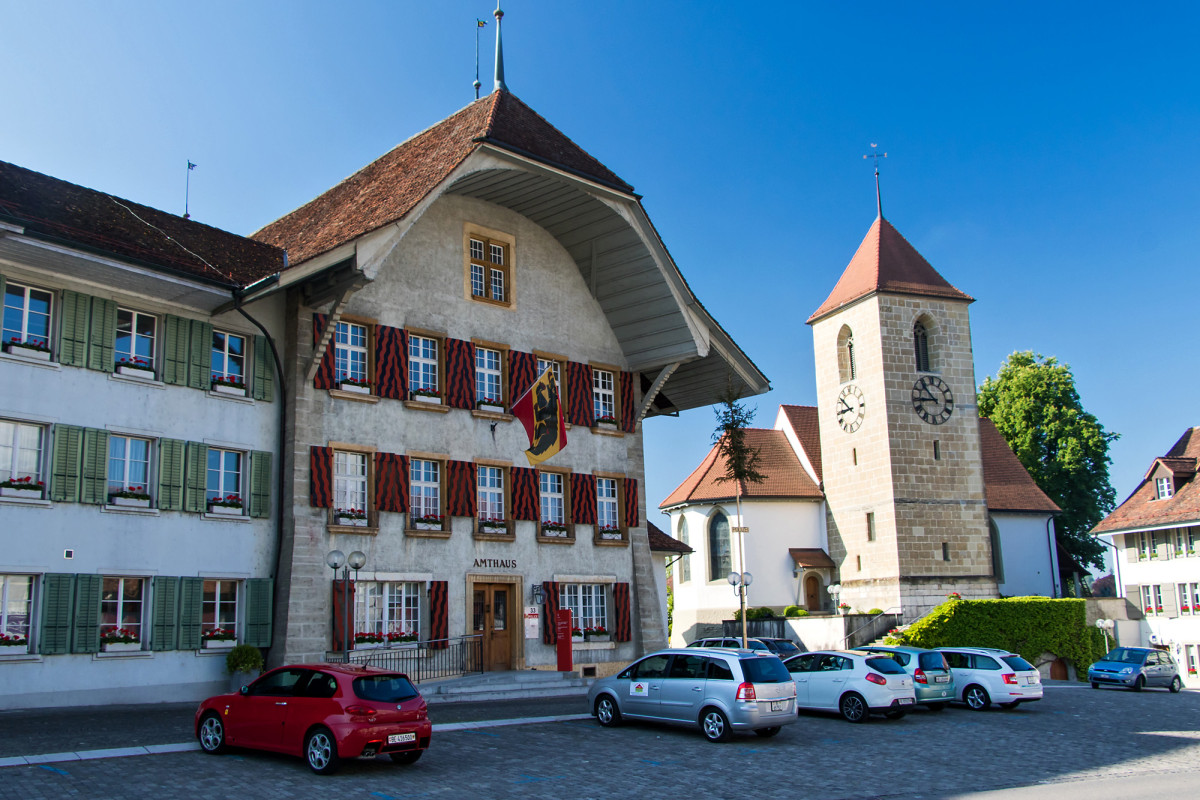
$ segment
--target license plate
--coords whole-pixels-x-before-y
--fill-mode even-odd
[[[1027,685],[1031,686],[1036,684],[1038,680],[1034,677],[1030,676],[1025,678]]]
[[[939,675],[935,676],[935,683],[949,683],[949,676],[945,675]]]
[[[788,706],[788,701],[784,700],[780,700],[778,701],[771,701],[771,711],[775,712],[782,711],[786,711]]]
[[[913,704],[914,700],[911,698],[899,698],[899,705],[904,705]]]
[[[401,734],[397,734],[389,735],[387,741],[388,745],[412,742],[416,740],[416,733],[403,733]]]

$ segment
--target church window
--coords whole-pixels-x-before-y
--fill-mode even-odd
[[[940,441],[935,439],[933,442],[933,456],[934,460],[940,460],[941,456]]]
[[[854,351],[853,333],[848,326],[843,326],[839,332],[837,342],[837,359],[839,374],[839,382],[844,383],[854,380],[856,376],[856,367]]]
[[[861,571],[862,569],[861,555],[857,555],[859,556],[856,556],[856,567],[858,571]]]
[[[995,521],[989,519],[989,531],[991,542],[993,574],[998,584],[1005,583],[1002,547],[998,527]]]
[[[875,521],[875,516],[874,512],[868,512],[866,515],[866,521],[867,541],[875,541],[876,536]]]
[[[710,519],[708,532],[709,548],[709,580],[715,581],[724,579],[732,570],[730,528],[728,519],[723,513],[719,512]]]
[[[950,555],[949,544],[946,542],[942,542],[942,561],[948,562],[951,560]]]
[[[928,334],[925,325],[919,321],[913,326],[913,334],[916,370],[920,372],[927,372],[931,370],[930,363]]]
[[[681,583],[690,581],[690,559],[689,555],[685,554],[679,559],[679,579]],[[690,545],[689,540],[688,523],[686,517],[681,516],[678,528],[678,532],[679,540],[686,545]]]

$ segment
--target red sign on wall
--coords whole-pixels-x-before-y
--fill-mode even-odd
[[[562,671],[573,671],[572,648],[572,612],[568,609],[558,609],[556,617],[554,621],[556,634],[557,670]]]

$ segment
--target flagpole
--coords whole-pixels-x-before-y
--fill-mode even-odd
[[[197,165],[189,160],[187,162],[187,174],[185,182],[185,210],[184,219],[190,219],[189,207],[190,191],[190,173]]]

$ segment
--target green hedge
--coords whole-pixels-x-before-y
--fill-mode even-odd
[[[776,614],[770,607],[760,607],[758,608],[748,608],[746,614],[748,620],[768,619],[775,618]],[[734,613],[734,618],[737,622],[741,620],[741,610],[737,609]]]
[[[1081,599],[1050,599],[1042,597],[1021,597],[995,600],[947,600],[901,633],[892,636],[911,646],[930,648],[953,646],[995,647],[1019,654],[1034,664],[1047,651],[1071,662],[1081,680],[1085,679],[1088,667],[1105,653],[1104,639],[1099,630],[1086,624],[1086,602]]]

